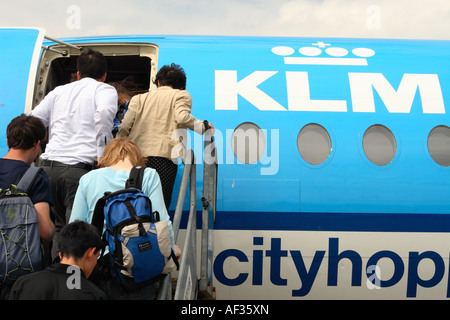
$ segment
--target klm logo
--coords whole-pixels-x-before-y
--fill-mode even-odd
[[[445,114],[445,106],[438,74],[426,74],[404,73],[399,85],[394,87],[382,73],[354,72],[347,72],[349,90],[348,94],[350,101],[339,99],[324,100],[311,98],[311,93],[309,73],[305,71],[285,71],[286,89],[281,91],[287,93],[287,106],[281,104],[272,97],[269,92],[265,92],[257,87],[280,72],[278,71],[255,71],[239,81],[237,70],[215,70],[215,110],[238,110],[238,97],[241,96],[261,111],[301,111],[324,112],[347,112],[350,108],[353,112],[368,113],[376,112],[375,103],[375,92],[381,98],[387,111],[391,113],[410,113],[415,97],[419,92],[423,114]],[[328,43],[318,42],[309,47],[303,47],[298,50],[301,56],[294,56],[296,51],[289,47],[272,47],[272,53],[284,58],[284,64],[291,67],[300,66],[351,66],[353,70],[369,66],[369,59],[377,55],[374,50],[367,48],[355,48],[350,52],[346,48],[333,47]],[[330,82],[334,79],[329,76]]]

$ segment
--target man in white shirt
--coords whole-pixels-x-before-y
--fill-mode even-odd
[[[31,114],[41,119],[49,131],[49,140],[45,152],[41,155],[42,166],[49,176],[52,195],[54,205],[52,209],[55,217],[56,232],[52,252],[53,257],[57,256],[57,238],[60,230],[66,225],[69,220],[75,195],[80,177],[95,167],[96,161],[100,162],[106,145],[112,138],[113,119],[117,111],[118,100],[116,91],[112,86],[105,84],[107,63],[105,57],[99,52],[86,48],[77,60],[77,81],[57,87],[47,95]]]

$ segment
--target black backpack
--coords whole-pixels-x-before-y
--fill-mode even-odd
[[[20,276],[41,270],[43,257],[42,252],[38,222],[37,213],[33,204],[28,194],[34,182],[42,169],[37,167],[30,167],[24,174],[17,185],[11,184],[10,187],[4,190],[0,189],[0,233],[1,237],[0,246],[0,285],[6,284],[10,285]]]

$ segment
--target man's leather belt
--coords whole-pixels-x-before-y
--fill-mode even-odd
[[[41,163],[42,166],[51,167],[60,167],[75,168],[87,170],[89,171],[93,169],[94,168],[94,164],[83,163],[71,164],[72,165],[62,163],[62,162],[46,160],[42,160]]]

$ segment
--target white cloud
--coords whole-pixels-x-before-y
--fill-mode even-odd
[[[48,34],[54,37],[117,34],[205,34],[232,35],[324,37],[360,37],[450,39],[450,2],[446,0],[278,0],[157,0],[130,0],[126,1],[110,0],[18,0],[14,1],[1,1],[0,6],[0,20],[2,25],[37,26],[45,28]],[[72,18],[73,12],[66,12],[70,6],[78,6],[80,10],[80,21],[79,28],[69,28],[67,21]]]
[[[435,38],[450,39],[450,3],[446,0],[413,1],[405,0],[329,0],[321,1],[293,0],[282,5],[275,27],[278,32],[285,30],[289,35],[298,36],[360,37],[413,38]]]

